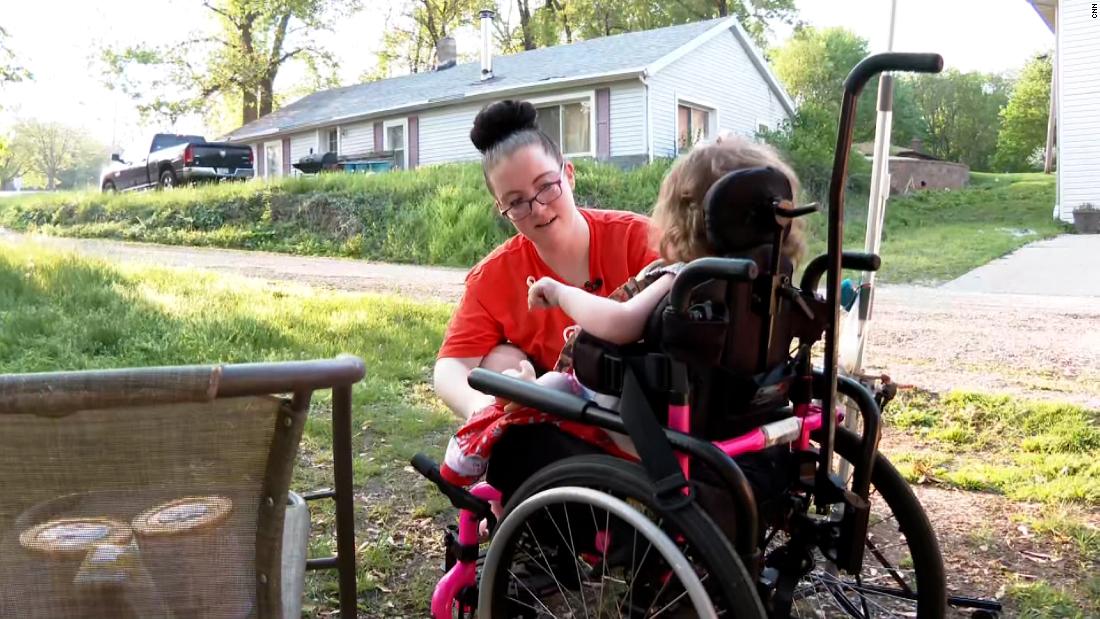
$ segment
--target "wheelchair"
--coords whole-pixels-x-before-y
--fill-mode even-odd
[[[948,602],[942,557],[931,524],[905,480],[878,450],[881,410],[873,394],[859,382],[838,374],[838,303],[842,269],[876,270],[878,256],[842,251],[844,187],[857,97],[867,81],[882,71],[939,72],[943,64],[940,55],[891,53],[869,56],[853,68],[846,81],[829,200],[827,253],[809,262],[796,286],[792,265],[779,252],[787,229],[775,217],[794,218],[814,212],[817,207],[785,208],[793,198],[788,180],[770,167],[732,172],[718,181],[704,200],[708,239],[723,257],[695,259],[677,274],[670,293],[650,319],[641,343],[618,347],[581,334],[574,344],[576,378],[592,390],[620,398],[616,411],[575,396],[477,368],[468,379],[474,388],[565,419],[628,435],[639,455],[637,462],[601,453],[564,458],[539,470],[510,495],[499,523],[487,503],[502,495],[484,482],[468,491],[445,482],[433,461],[419,453],[412,464],[460,509],[459,524],[445,534],[446,572],[432,598],[432,617],[775,617],[892,616],[933,618],[945,616]],[[839,427],[844,414],[839,395],[857,406],[858,433]],[[491,533],[486,552],[478,536],[479,522],[488,520]],[[822,275],[827,278],[824,298],[817,292]],[[734,201],[752,208],[722,208]]]

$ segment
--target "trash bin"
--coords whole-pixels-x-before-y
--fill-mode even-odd
[[[285,516],[283,538],[282,573],[282,602],[285,619],[300,619],[302,610],[302,601],[304,590],[304,579],[310,529],[310,518],[308,506],[300,495],[290,491]]]

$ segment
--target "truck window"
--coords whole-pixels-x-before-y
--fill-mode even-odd
[[[177,135],[165,134],[161,134],[154,137],[150,152],[182,144],[189,143],[197,144],[206,142],[202,136]]]

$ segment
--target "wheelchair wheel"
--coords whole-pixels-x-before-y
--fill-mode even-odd
[[[905,480],[881,453],[872,470],[869,500],[871,506],[862,571],[859,575],[843,574],[817,553],[815,569],[805,576],[796,588],[791,617],[910,617],[937,619],[946,615],[946,587],[943,562],[936,537],[923,509]],[[835,442],[837,458],[854,459],[860,448],[860,438],[848,431],[838,427]],[[768,550],[773,550],[783,540],[784,534],[768,532]]]
[[[527,499],[549,488],[580,487],[598,491],[625,501],[676,542],[680,557],[688,561],[703,584],[719,615],[725,617],[764,617],[764,612],[751,578],[722,532],[702,509],[693,504],[677,512],[664,513],[655,503],[652,484],[642,466],[610,456],[596,455],[569,458],[546,467],[526,481],[510,500],[502,525],[512,519],[514,528],[520,526],[514,516]],[[577,579],[586,580],[577,567],[592,568],[585,555],[599,565],[605,563],[598,544],[593,545],[592,540],[602,540],[608,566],[637,566],[634,585],[621,608],[611,607],[612,616],[646,617],[651,616],[696,617],[697,610],[688,605],[683,585],[669,582],[669,567],[654,564],[653,552],[643,563],[648,543],[637,537],[638,531],[622,522],[606,526],[606,513],[583,506],[579,509],[544,512],[541,519],[530,518],[524,525],[525,537],[564,541],[571,538],[577,543],[567,542],[564,557],[551,557],[550,565],[560,572],[562,584],[584,591]],[[481,596],[493,596],[498,608],[518,588],[523,589],[522,572],[517,571],[497,581],[490,590],[482,580]],[[505,544],[495,537],[490,553],[496,548],[502,564],[522,564],[524,539],[509,540]],[[537,613],[526,615],[519,613],[510,616],[542,616]]]
[[[479,601],[481,617],[581,617],[643,617],[693,617],[716,619],[718,615],[697,573],[672,540],[658,526],[626,502],[602,492],[586,488],[564,486],[541,491],[519,504],[502,522],[490,546],[482,573]]]

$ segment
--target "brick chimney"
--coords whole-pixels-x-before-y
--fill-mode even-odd
[[[445,36],[437,42],[436,51],[436,62],[435,71],[441,71],[453,67],[457,61],[457,53],[456,42],[454,38],[450,36]]]

